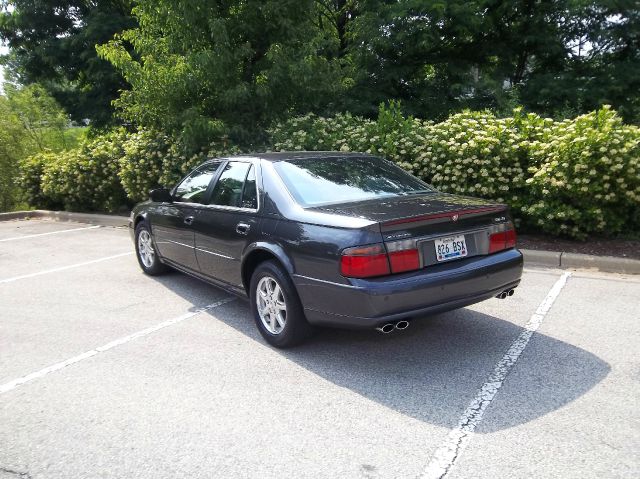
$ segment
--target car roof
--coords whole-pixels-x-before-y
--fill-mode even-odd
[[[366,153],[353,152],[331,151],[282,151],[280,152],[275,152],[253,153],[229,156],[224,156],[225,159],[261,159],[269,161],[276,161],[311,158],[316,159],[342,157],[370,157],[374,156]]]

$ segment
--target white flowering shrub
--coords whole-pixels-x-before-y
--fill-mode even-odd
[[[307,150],[320,151],[325,150],[362,151],[367,144],[367,128],[374,122],[347,114],[339,114],[330,118],[326,118],[312,114],[308,114],[303,116],[292,118],[283,123],[279,123],[269,130],[274,151],[300,151]]]
[[[149,191],[160,184],[160,177],[163,171],[163,162],[169,148],[169,138],[154,131],[143,130],[128,135],[123,144],[123,154],[119,160],[119,166],[118,175],[127,195],[132,201],[137,202],[148,199]]]
[[[378,121],[373,121],[347,113],[328,118],[309,114],[279,123],[269,130],[273,149],[277,151],[300,151],[304,150],[315,151],[357,151],[380,155],[394,161],[411,160],[415,146],[424,142],[423,129],[432,123],[411,118],[405,119],[400,113],[398,103],[392,102],[388,108],[381,104]]]
[[[518,129],[512,118],[500,119],[489,113],[477,112],[466,112],[452,116],[444,122],[430,126],[423,136],[426,140],[424,144],[419,146],[413,163],[399,163],[404,167],[431,183],[440,190],[453,193],[473,195],[509,203],[516,213],[524,200],[525,171],[527,171],[528,153],[527,148],[522,144]]]
[[[189,171],[207,159],[232,154],[238,153],[240,149],[224,142],[218,143],[214,142],[199,152],[188,156],[183,153],[181,145],[162,133],[149,130],[142,130],[128,136],[127,140],[123,143],[124,154],[120,160],[119,177],[128,197],[135,202],[147,199],[150,190],[159,186],[172,187]]]
[[[556,123],[550,128],[549,141],[532,143],[533,161],[529,169],[530,176],[526,181],[529,188],[530,202],[521,209],[532,225],[545,232],[581,238],[594,233],[612,235],[622,233],[636,232],[640,230],[640,128],[623,124],[619,116],[611,108],[606,107],[574,119]]]
[[[584,116],[560,122],[516,109],[511,118],[498,118],[488,112],[465,112],[453,115],[443,122],[435,124],[411,118],[404,119],[395,104],[388,108],[382,108],[377,122],[344,114],[326,118],[308,115],[277,124],[270,132],[274,150],[331,150],[368,152],[385,157],[443,191],[492,199],[509,204],[516,220],[525,230],[582,238],[591,233],[614,235],[624,231],[640,231],[639,150],[640,128],[622,124],[619,117],[608,107]]]

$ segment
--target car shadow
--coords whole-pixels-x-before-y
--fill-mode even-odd
[[[348,331],[333,329],[320,329],[312,339],[293,349],[274,351],[308,371],[336,385],[414,419],[449,428],[456,425],[460,415],[514,339],[522,332],[523,328],[508,321],[470,309],[465,308],[414,320],[408,330],[385,335],[372,331]],[[579,398],[605,378],[611,369],[609,364],[588,351],[537,332],[511,373],[518,372],[517,379],[508,379],[496,399],[509,387],[510,408],[517,408],[517,412],[502,414],[493,407],[487,413],[493,420],[483,422],[481,433],[488,433],[524,424],[558,409]],[[255,326],[247,301],[239,301],[208,312],[210,316],[267,347]],[[179,273],[156,278],[163,285],[198,306],[205,304],[216,288]]]

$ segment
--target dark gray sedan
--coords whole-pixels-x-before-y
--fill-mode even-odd
[[[140,266],[147,275],[161,274],[169,266],[248,298],[258,329],[270,345],[288,347],[308,337],[315,326],[377,329],[384,333],[407,328],[411,318],[457,308],[494,297],[507,298],[520,283],[523,261],[521,253],[515,248],[516,236],[507,206],[502,204],[440,192],[386,160],[365,154],[334,152],[284,152],[211,159],[192,171],[175,188],[152,190],[151,200],[137,205],[131,215],[130,226]]]

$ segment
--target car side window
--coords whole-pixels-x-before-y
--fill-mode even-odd
[[[227,164],[215,185],[211,199],[210,204],[216,205],[238,207],[245,207],[242,200],[244,184],[250,167],[252,167],[251,163],[241,162],[236,162],[232,161]]]
[[[174,201],[182,202],[203,203],[205,194],[210,183],[220,166],[220,162],[206,164],[200,167],[193,172],[178,185],[173,193]]]
[[[253,164],[250,168],[245,181],[244,186],[242,198],[242,208],[257,209],[257,192],[255,170]]]

